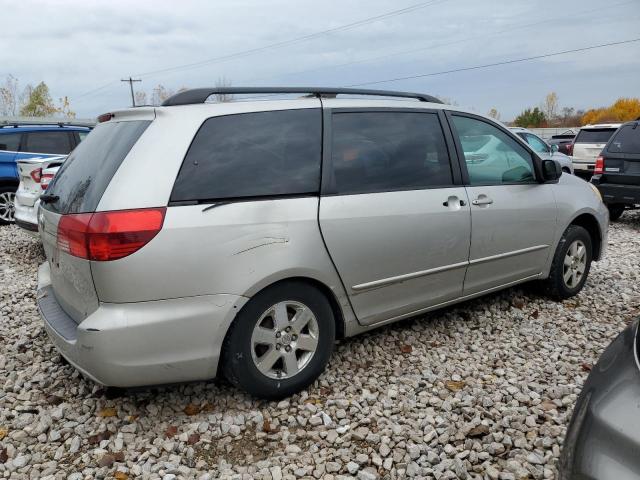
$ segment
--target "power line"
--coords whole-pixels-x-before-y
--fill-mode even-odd
[[[206,65],[222,62],[250,55],[274,48],[278,48],[310,40],[328,34],[351,29],[377,21],[408,13],[420,9],[445,2],[450,0],[431,0],[400,9],[381,14],[329,29],[283,41],[270,44],[209,59],[201,61],[137,74],[138,77],[147,77],[153,75],[186,69],[200,67]]]
[[[406,50],[398,51],[387,54],[355,60],[339,64],[330,65],[292,72],[278,74],[251,80],[248,82],[258,82],[262,80],[314,72],[332,68],[338,68],[380,60],[423,51],[466,42],[489,36],[494,36],[523,28],[527,28],[543,24],[549,24],[548,16],[539,21],[517,25],[495,32],[483,35],[478,35],[448,42],[432,44],[427,46]],[[615,7],[619,7],[627,4],[636,3],[637,0],[632,0],[580,12],[572,12],[572,18],[603,10],[610,10]]]
[[[599,48],[632,43],[640,41],[640,38],[636,38],[627,40],[596,45],[580,48],[555,52],[533,56],[480,65],[465,67],[443,71],[426,73],[394,78],[348,85],[343,87],[354,87],[372,85],[406,80],[420,78],[435,76],[458,72],[475,70],[517,63],[550,57],[567,54],[591,50]]]

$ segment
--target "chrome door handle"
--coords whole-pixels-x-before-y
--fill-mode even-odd
[[[481,198],[473,199],[472,204],[477,206],[484,205],[489,205],[493,203],[493,200],[487,197],[485,197]]]

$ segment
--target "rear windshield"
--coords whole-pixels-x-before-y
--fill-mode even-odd
[[[575,140],[575,143],[584,143],[605,144],[608,142],[612,135],[616,130],[616,128],[603,128],[601,129],[582,129],[578,134]]]
[[[640,124],[635,123],[635,129],[633,124],[621,127],[611,142],[607,150],[613,153],[621,153],[640,154]]]
[[[72,152],[52,181],[46,193],[60,197],[57,201],[45,204],[47,209],[63,214],[91,212],[95,211],[102,196],[113,176],[130,150],[151,122],[147,121],[126,121],[99,124]]]

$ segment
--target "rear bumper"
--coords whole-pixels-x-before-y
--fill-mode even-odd
[[[153,385],[210,379],[216,376],[222,343],[229,325],[248,298],[234,295],[210,295],[145,302],[116,304],[112,303],[101,303],[100,307],[78,325],[64,312],[57,301],[49,280],[49,266],[46,262],[39,269],[37,298],[39,311],[48,335],[60,353],[83,374],[98,383],[109,386],[126,387]]]
[[[616,203],[629,205],[640,204],[640,185],[629,185],[605,183],[601,183],[599,178],[594,177],[591,182],[597,187],[601,194],[605,203],[610,204]]]
[[[39,199],[33,206],[28,206],[21,203],[17,195],[14,206],[15,208],[14,217],[16,225],[22,228],[31,234],[37,235],[38,230],[37,209],[39,205]]]
[[[636,349],[635,340],[638,323],[636,320],[609,345],[592,370],[577,401],[566,436],[559,466],[560,480],[579,479],[637,479],[640,468],[640,407],[637,402],[640,395],[640,369],[636,359]]]

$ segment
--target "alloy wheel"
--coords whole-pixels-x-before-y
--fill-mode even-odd
[[[575,240],[569,247],[565,256],[563,267],[563,277],[565,283],[568,288],[575,288],[581,281],[584,275],[586,269],[587,259],[587,251],[584,243],[580,240]]]
[[[295,376],[308,365],[317,348],[319,331],[317,319],[309,307],[299,302],[293,301],[282,301],[272,306],[263,313],[255,325],[251,338],[251,351],[253,360],[256,367],[262,374],[270,378],[285,379]]]
[[[15,204],[14,206],[15,198],[15,193],[11,192],[2,192],[0,195],[0,220],[7,222],[13,222],[14,220]]]

